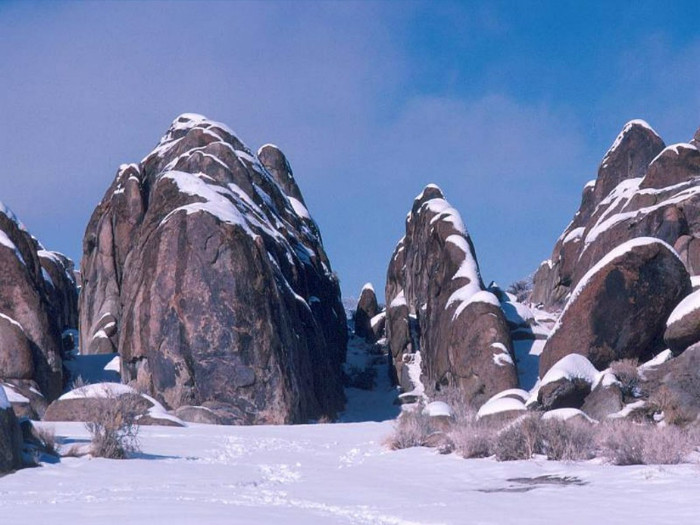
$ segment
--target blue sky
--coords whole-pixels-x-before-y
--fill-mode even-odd
[[[437,183],[461,214],[475,242],[483,277],[505,285],[532,272],[545,257],[578,206],[582,185],[595,177],[599,160],[627,120],[645,118],[670,143],[689,140],[700,123],[700,2],[447,2],[282,2],[112,3],[0,2],[0,108],[0,197],[48,248],[62,251],[79,261],[85,225],[121,163],[143,159],[178,113],[197,112],[229,124],[252,149],[269,141],[279,145],[289,158],[347,296],[356,295],[366,280],[383,289],[389,257],[404,228],[404,220],[414,198],[428,182]]]

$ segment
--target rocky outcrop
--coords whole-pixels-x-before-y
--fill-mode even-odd
[[[561,308],[571,292],[586,273],[611,250],[630,239],[647,236],[657,238],[677,248],[691,275],[696,275],[700,269],[700,250],[696,242],[700,235],[700,155],[695,143],[678,144],[667,147],[649,125],[642,121],[632,121],[626,125],[607,153],[600,166],[597,179],[585,185],[579,210],[556,243],[550,259],[544,262],[535,274],[532,301],[551,309]]]
[[[597,369],[604,370],[612,361],[626,358],[647,359],[662,349],[666,320],[677,305],[691,290],[690,276],[674,250],[664,242],[653,238],[637,238],[621,245],[609,253],[580,280],[542,351],[539,367],[541,378],[560,359],[570,354],[580,354],[588,358]]]
[[[47,252],[8,208],[0,204],[0,295],[0,379],[35,380],[43,394],[50,399],[57,397],[63,389],[61,332],[69,328],[77,328],[77,292],[72,274],[73,266],[68,259],[54,252]]]
[[[406,221],[406,234],[397,245],[389,265],[386,288],[386,328],[395,376],[401,382],[411,379],[404,389],[415,387],[415,376],[420,375],[425,385],[434,388],[453,386],[462,390],[470,402],[481,403],[498,392],[517,386],[517,378],[508,326],[497,298],[484,289],[473,245],[458,212],[450,206],[437,186],[429,184],[415,200]],[[413,370],[417,364],[421,370]]]
[[[700,341],[700,291],[696,291],[683,299],[673,311],[668,318],[664,335],[664,341],[675,354],[679,354],[692,345]]]
[[[347,329],[338,284],[325,253],[317,227],[307,209],[286,158],[276,147],[267,144],[255,155],[225,126],[198,115],[186,114],[177,118],[151,154],[138,164],[123,165],[89,222],[83,244],[81,308],[82,353],[120,352],[123,380],[149,392],[169,408],[215,405],[238,423],[292,423],[333,414],[343,406],[342,367],[346,350]]]
[[[0,387],[0,474],[10,471],[18,469],[22,466],[22,435],[18,421],[5,394],[4,390]]]
[[[361,292],[354,316],[354,322],[355,334],[359,337],[371,340],[375,339],[372,327],[371,321],[379,312],[379,308],[375,292],[371,283],[366,283]]]

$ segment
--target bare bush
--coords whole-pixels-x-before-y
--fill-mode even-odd
[[[638,359],[622,359],[611,363],[610,368],[612,372],[621,384],[621,389],[624,395],[635,397],[639,397],[641,394],[640,383],[641,379],[638,370]]]
[[[514,282],[508,287],[507,292],[515,296],[518,302],[522,302],[526,301],[529,297],[532,291],[533,284],[531,276],[526,279],[519,280]]]
[[[403,412],[394,424],[394,429],[393,433],[385,438],[384,445],[388,447],[392,450],[396,450],[414,447],[427,446],[430,444],[430,436],[436,432],[431,422],[431,417],[426,414],[423,414],[421,410]]]
[[[50,455],[59,456],[57,449],[55,433],[54,428],[44,427],[39,427],[35,425],[32,425],[32,433],[34,438],[38,441],[42,451]]]
[[[449,432],[449,436],[457,453],[464,458],[481,458],[491,456],[494,441],[497,433],[496,428],[485,422],[475,419],[469,420],[463,419]]]
[[[554,419],[540,420],[540,427],[538,448],[540,453],[545,454],[550,460],[578,461],[590,459],[595,456],[595,429],[591,423],[574,419],[566,421]]]
[[[694,415],[690,412],[683,402],[679,394],[670,389],[667,385],[662,385],[654,391],[653,391],[649,398],[648,403],[649,410],[653,413],[663,415],[663,421],[668,424],[673,425],[684,425],[691,422],[695,419]]]
[[[696,445],[693,434],[686,429],[670,425],[660,426],[647,423],[635,423],[623,420],[605,423],[602,427],[600,437],[602,448],[602,452],[614,465],[657,464],[677,464],[683,462]]]
[[[508,461],[524,459],[530,459],[535,453],[539,453],[541,445],[541,433],[539,416],[533,414],[529,414],[521,417],[508,425],[497,433],[493,451],[498,461]]]
[[[103,409],[94,413],[91,421],[84,423],[91,436],[92,454],[95,456],[113,459],[122,459],[139,450],[137,417],[142,413],[142,401],[140,396],[129,394],[118,396],[110,394],[105,399]]]

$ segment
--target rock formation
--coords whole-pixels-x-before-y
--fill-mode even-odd
[[[462,390],[471,402],[478,404],[500,391],[518,386],[508,326],[497,298],[484,288],[472,242],[458,212],[450,206],[437,186],[429,184],[415,200],[406,221],[406,234],[398,243],[389,265],[386,288],[386,330],[396,377],[406,391],[415,385],[415,364],[421,365],[419,372],[425,385],[434,388],[453,386]]]
[[[140,163],[121,166],[112,184],[91,217],[83,243],[81,310],[81,351],[86,354],[118,351],[122,361],[122,380],[148,392],[170,408],[202,405],[218,412],[227,421],[243,423],[290,423],[333,414],[343,406],[342,370],[346,349],[347,329],[338,284],[325,253],[317,226],[310,216],[285,156],[276,146],[266,145],[255,155],[226,126],[195,114],[178,116],[152,153]]]
[[[673,249],[662,241],[652,238],[638,238],[627,242],[612,251],[600,261],[579,281],[558,322],[548,339],[541,354],[539,366],[541,378],[557,361],[570,354],[582,354],[598,369],[603,370],[613,361],[626,358],[648,359],[664,348],[663,337],[667,318],[678,304],[691,290],[689,274]]]
[[[72,262],[60,254],[46,251],[8,208],[0,204],[0,296],[0,379],[18,382],[28,389],[36,386],[49,399],[55,399],[63,389],[62,354],[61,334],[65,329],[77,327],[77,292],[73,274]]]
[[[354,315],[354,322],[355,334],[359,337],[372,340],[374,337],[371,321],[379,312],[379,308],[375,291],[371,283],[367,283],[362,289]]]
[[[0,474],[22,467],[22,435],[18,421],[6,396],[4,390],[0,387]]]
[[[675,247],[692,276],[700,273],[700,182],[697,178],[700,173],[700,153],[695,142],[664,147],[664,143],[650,126],[642,121],[636,120],[627,124],[606,154],[599,169],[597,179],[588,183],[584,189],[580,208],[555,245],[551,258],[543,263],[535,275],[532,301],[551,309],[559,309],[586,272],[615,247],[633,238],[645,236],[658,238]]]

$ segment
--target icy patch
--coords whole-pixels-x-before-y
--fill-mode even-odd
[[[667,327],[679,321],[699,309],[700,309],[700,290],[692,293],[682,300],[671,313],[666,323]]]

